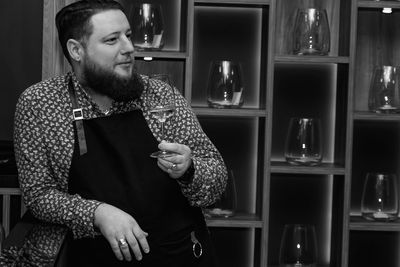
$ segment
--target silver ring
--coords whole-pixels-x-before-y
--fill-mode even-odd
[[[177,164],[172,164],[171,168],[172,170],[176,170],[177,168]]]
[[[118,243],[119,247],[127,247],[128,244],[127,243],[125,239],[122,238],[118,240]]]

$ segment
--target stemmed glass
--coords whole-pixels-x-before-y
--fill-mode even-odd
[[[167,97],[168,93],[166,95],[162,95],[155,103],[151,105],[150,109],[150,113],[160,122],[161,126],[161,139],[164,140],[164,124],[168,118],[172,116],[175,110],[175,97],[174,88],[171,82],[171,80],[168,74],[154,74],[149,77],[151,79],[156,79],[160,81],[160,86],[165,87],[162,89],[166,92],[171,90],[171,96]],[[153,152],[150,156],[154,158],[164,158],[173,155],[174,153],[168,151],[162,150],[158,150],[160,151]]]

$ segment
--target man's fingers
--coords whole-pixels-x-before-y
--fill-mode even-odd
[[[128,247],[128,252],[129,252],[129,248],[130,247],[132,251],[135,256],[136,260],[140,261],[142,258],[142,254],[140,248],[136,239],[132,234],[131,237],[127,238],[127,242],[129,243],[129,247],[127,245],[127,249]],[[129,255],[130,257],[130,252]]]
[[[140,246],[145,253],[148,253],[150,250],[149,243],[148,245],[147,238],[148,234],[142,230],[141,231],[140,227],[135,227],[132,232]]]
[[[124,258],[123,256],[117,240],[114,240],[110,242],[110,243],[112,250],[114,253],[117,259],[122,261]]]

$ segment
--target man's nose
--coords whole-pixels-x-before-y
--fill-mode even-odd
[[[134,48],[132,42],[130,38],[126,36],[124,36],[123,39],[123,43],[122,52],[120,53],[124,54],[128,53],[132,53],[134,52]]]

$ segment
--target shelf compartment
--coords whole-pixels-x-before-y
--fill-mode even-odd
[[[369,221],[360,216],[351,216],[350,219],[350,230],[359,231],[387,231],[400,232],[400,219],[397,220],[393,222],[375,222]]]
[[[220,152],[226,164],[228,170],[232,170],[235,179],[237,192],[237,212],[240,214],[260,214],[261,210],[261,199],[262,195],[261,190],[263,183],[263,165],[264,159],[260,151],[264,146],[264,134],[265,118],[233,117],[226,117],[222,118],[209,116],[200,116],[199,121],[204,131],[212,141]]]
[[[266,73],[268,25],[268,20],[269,6],[264,6],[242,5],[240,6],[227,3],[217,5],[195,5],[194,10],[193,53],[192,86],[192,95],[191,102],[193,106],[200,107],[207,107],[207,91],[210,67],[213,60],[229,60],[241,63],[242,71],[243,96],[244,102],[242,108],[257,109],[265,109],[266,95]]]
[[[262,226],[262,222],[259,216],[258,216],[254,214],[240,214],[240,213],[228,218],[206,218],[207,224],[210,227],[223,227],[244,228],[261,228]]]
[[[349,250],[348,254],[349,258],[348,267],[370,266],[375,266],[396,267],[400,266],[399,246],[400,242],[400,233],[372,231],[350,231]]]
[[[348,90],[347,85],[342,81],[346,81],[348,76],[348,64],[304,63],[285,63],[275,64],[274,83],[272,141],[271,157],[272,161],[285,161],[284,156],[284,152],[285,144],[289,123],[291,117],[306,117],[319,118],[321,122],[323,150],[323,163],[330,163],[344,166],[345,151],[347,103],[346,99]]]
[[[290,164],[285,161],[273,161],[275,162],[271,162],[270,168],[270,172],[273,173],[285,173],[290,174],[288,173],[299,174],[322,174],[331,175],[329,174],[336,175],[344,175],[345,173],[345,168],[342,166],[336,164],[328,163],[322,163],[321,165],[315,166],[295,166]]]
[[[398,160],[400,157],[400,121],[376,121],[358,120],[354,122],[353,139],[353,154],[351,180],[351,201],[350,214],[361,214],[361,206],[362,192],[367,172],[377,172],[396,173],[400,178],[400,167]]]
[[[188,1],[184,0],[152,0],[151,3],[160,5],[163,13],[164,31],[163,38],[164,36],[164,46],[161,51],[169,51],[182,52],[187,50],[186,46],[187,44],[187,28],[188,20],[187,22],[188,14]],[[133,9],[135,5],[135,1],[127,0],[119,0],[124,7],[130,20],[131,14],[133,13]]]
[[[343,224],[342,226],[344,195],[343,191],[344,185],[344,175],[338,175],[294,174],[275,174],[271,174],[270,194],[270,212],[268,250],[269,259],[268,266],[278,265],[279,259],[278,257],[281,239],[285,224],[311,224],[315,226],[317,236],[318,254],[318,266],[338,266],[341,258],[341,251]]]
[[[400,65],[400,52],[398,48],[400,45],[400,28],[392,26],[400,24],[400,10],[395,10],[390,14],[383,14],[380,9],[358,9],[357,39],[356,54],[354,69],[355,71],[354,77],[355,81],[354,96],[354,110],[358,112],[368,111],[368,100],[371,82],[374,71],[376,67],[384,65],[392,65],[396,66]],[[391,2],[383,1],[375,3],[381,6]]]
[[[275,53],[277,55],[288,55],[292,54],[292,49],[291,45],[293,40],[292,35],[293,27],[295,20],[297,8],[307,8],[312,7],[326,9],[327,13],[330,30],[330,35],[331,39],[329,56],[349,56],[349,50],[350,28],[349,30],[350,19],[351,1],[345,0],[336,1],[331,0],[325,1],[312,1],[312,5],[308,4],[311,2],[300,0],[281,0],[276,2],[277,24],[276,22]]]
[[[250,109],[241,108],[237,109],[217,109],[213,108],[197,107],[193,107],[194,112],[198,115],[201,116],[209,116],[226,117],[224,116],[231,117],[267,117],[266,110]]]
[[[261,229],[234,228],[210,228],[211,238],[213,242],[218,260],[218,266],[223,267],[239,266],[254,267],[260,266],[259,258],[261,239]]]

